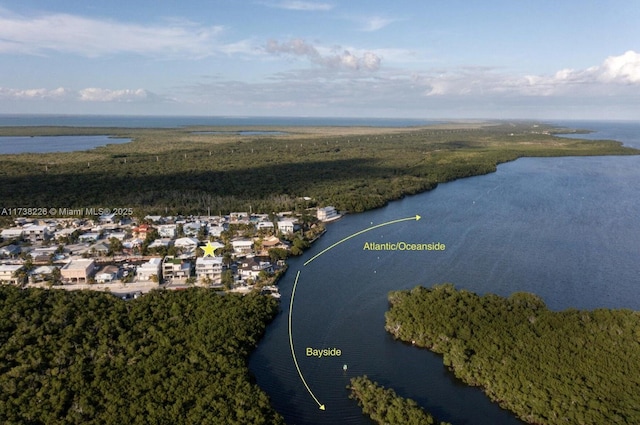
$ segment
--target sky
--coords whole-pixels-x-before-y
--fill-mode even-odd
[[[507,0],[395,0],[126,0],[95,1],[77,0],[0,0],[0,113],[243,116],[292,116],[451,119],[477,118],[590,119],[636,119],[640,118],[640,5],[637,0]]]

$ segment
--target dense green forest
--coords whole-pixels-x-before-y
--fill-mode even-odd
[[[387,389],[377,383],[372,381],[366,376],[351,378],[349,388],[351,392],[350,398],[357,400],[364,413],[377,423],[387,425],[430,425],[434,424],[449,425],[448,423],[442,422],[437,422],[432,415],[423,410],[414,400],[403,398],[397,395],[393,389]]]
[[[268,397],[250,378],[246,360],[264,331],[267,322],[277,313],[278,307],[272,297],[219,295],[210,290],[156,291],[136,300],[124,301],[110,294],[88,291],[21,290],[14,287],[0,286],[0,424],[280,424],[284,420],[270,407]]]
[[[428,289],[420,287],[407,291],[392,292],[389,296],[391,306],[386,315],[386,329],[397,338],[444,355],[444,364],[468,385],[481,386],[489,397],[527,422],[536,424],[639,424],[640,418],[640,313],[627,310],[607,310],[581,311],[573,309],[559,312],[550,312],[539,297],[526,293],[516,293],[507,298],[489,294],[482,296],[445,284]]]
[[[105,134],[134,139],[132,143],[114,144],[82,152],[0,155],[0,196],[5,207],[83,208],[87,207],[132,208],[139,217],[152,212],[177,214],[240,211],[269,212],[290,210],[310,206],[299,198],[310,197],[322,205],[333,205],[339,210],[358,212],[384,205],[388,201],[434,188],[439,183],[459,178],[493,172],[498,164],[524,156],[635,154],[639,152],[611,141],[586,142],[574,139],[554,137],[552,133],[560,130],[534,123],[494,123],[490,124],[454,124],[415,128],[314,128],[310,127],[258,128],[286,133],[278,135],[243,135],[229,128],[123,129],[110,128],[8,127],[0,129],[0,135],[60,135]]]

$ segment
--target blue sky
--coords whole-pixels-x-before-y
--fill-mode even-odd
[[[432,0],[428,1],[234,0],[206,1],[148,0],[89,2],[85,0],[30,1],[0,1],[0,113],[268,116],[321,116],[449,118],[639,119],[640,113],[640,1],[521,0],[517,1]]]

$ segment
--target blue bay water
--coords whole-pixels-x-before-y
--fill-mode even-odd
[[[86,150],[109,144],[129,143],[132,139],[124,138],[116,138],[105,135],[90,136],[84,135],[72,136],[0,136],[0,154],[40,153],[57,152],[69,152]]]
[[[327,234],[300,259],[294,259],[286,276],[281,280],[282,314],[272,323],[249,364],[259,383],[271,396],[274,405],[290,424],[368,424],[354,401],[348,400],[346,386],[350,377],[364,374],[414,400],[444,420],[457,424],[515,424],[522,423],[490,401],[477,389],[464,386],[443,368],[441,356],[394,341],[383,329],[388,291],[446,282],[471,291],[507,296],[518,291],[535,292],[552,310],[608,308],[640,309],[640,184],[640,157],[610,157],[525,158],[499,166],[497,172],[440,185],[435,190],[394,202],[381,209],[351,216],[329,226]],[[570,125],[598,130],[588,138],[615,138],[630,146],[640,147],[640,125],[636,123],[599,123],[583,122]],[[445,252],[383,252],[363,251],[364,242],[445,242]],[[295,271],[301,270],[293,307],[292,334],[299,365],[312,392],[328,409],[322,413],[302,383],[294,366],[289,348],[287,316]],[[417,214],[423,217],[419,222],[404,222],[365,233],[333,248],[305,267],[302,263],[340,239],[373,225]],[[305,347],[338,347],[343,353],[340,358],[315,359],[305,356]],[[342,364],[348,364],[348,371],[343,373]]]

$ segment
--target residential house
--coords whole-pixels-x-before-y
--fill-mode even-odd
[[[99,241],[90,247],[90,252],[93,254],[100,256],[106,256],[109,252],[110,248],[108,243],[104,241]]]
[[[0,248],[0,257],[10,258],[14,258],[18,256],[20,254],[21,250],[20,246],[13,244],[9,244],[11,245],[7,245]]]
[[[157,215],[151,216],[152,215],[148,215],[144,217],[144,220],[150,221],[154,223],[160,223],[164,221],[162,216]]]
[[[115,213],[112,213],[108,214],[103,214],[99,216],[99,222],[102,223],[114,223],[115,219]]]
[[[157,228],[159,236],[163,238],[175,238],[176,236],[176,225],[174,224],[164,224],[166,225],[161,225]]]
[[[191,273],[191,263],[182,259],[178,259],[172,256],[166,256],[163,261],[162,266],[162,275],[165,280],[170,279],[184,279],[190,277]]]
[[[244,239],[239,239],[241,240],[237,240],[231,241],[232,246],[236,254],[244,254],[244,255],[253,253],[253,242],[252,240]]]
[[[318,220],[325,222],[335,220],[341,217],[333,206],[329,206],[322,208],[318,208],[317,212],[317,216]]]
[[[196,260],[196,277],[198,282],[203,282],[207,280],[207,279],[216,282],[220,282],[222,272],[224,271],[224,266],[222,257],[214,257],[208,256],[206,257],[198,257]]]
[[[100,233],[96,232],[88,232],[83,234],[79,235],[78,240],[80,242],[89,243],[96,242],[100,237]]]
[[[53,246],[47,247],[40,247],[36,248],[29,252],[31,256],[34,263],[48,263],[55,255],[59,247]]]
[[[41,242],[47,240],[51,237],[51,233],[47,225],[29,225],[24,227],[23,228],[23,239],[27,240],[33,243]]]
[[[264,271],[268,273],[273,273],[274,269],[272,263],[265,259],[261,259],[257,257],[248,257],[243,260],[240,264],[238,268],[238,272],[241,278],[245,280],[250,279],[256,280],[259,276],[260,272]]]
[[[22,240],[24,231],[21,227],[13,227],[8,229],[4,229],[0,232],[0,236],[1,236],[3,240],[11,240],[15,239],[18,240]]]
[[[109,283],[119,278],[120,270],[117,266],[113,265],[107,265],[98,271],[95,276],[96,283]]]
[[[70,237],[76,229],[72,228],[65,228],[58,230],[53,234],[54,239],[59,240]]]
[[[256,229],[259,230],[263,230],[274,231],[275,228],[273,223],[269,221],[261,221],[256,224]]]
[[[185,236],[188,236],[193,237],[197,236],[201,229],[202,225],[199,221],[194,221],[196,222],[189,222],[184,224],[183,227],[183,232]]]
[[[262,240],[262,250],[260,255],[268,255],[268,251],[273,248],[289,249],[289,246],[283,242],[279,238],[272,236]]]
[[[60,269],[62,280],[66,283],[87,283],[93,275],[95,271],[95,262],[91,259],[73,259]]]
[[[153,229],[150,225],[146,224],[140,224],[139,226],[132,228],[132,230],[133,236],[144,240],[146,237],[147,233]]]
[[[108,240],[114,238],[119,240],[120,241],[124,241],[126,238],[126,232],[110,232],[109,234],[105,235],[105,238]]]
[[[284,234],[291,233],[295,232],[295,223],[291,220],[282,220],[277,222],[278,230],[280,232]]]
[[[167,248],[169,247],[172,240],[168,238],[161,238],[154,240],[148,247],[149,249],[160,248]]]
[[[246,212],[231,212],[229,215],[229,220],[234,223],[247,222],[250,220],[250,214]]]
[[[191,252],[195,250],[199,243],[198,239],[189,237],[182,237],[184,238],[179,238],[175,240],[174,245],[177,249],[183,252]]]
[[[55,266],[43,265],[35,268],[29,272],[29,283],[38,283],[46,281],[51,280],[54,270],[58,268]]]
[[[208,234],[211,236],[216,237],[216,238],[221,236],[222,232],[226,230],[224,226],[222,225],[209,225],[208,230]]]
[[[137,277],[139,281],[152,281],[155,279],[151,276],[155,276],[159,283],[162,277],[161,272],[162,262],[162,258],[158,257],[152,257],[146,262],[137,267],[136,271]]]
[[[20,282],[20,278],[16,276],[19,271],[24,267],[21,265],[2,264],[0,267],[0,283],[18,285],[24,282]]]

